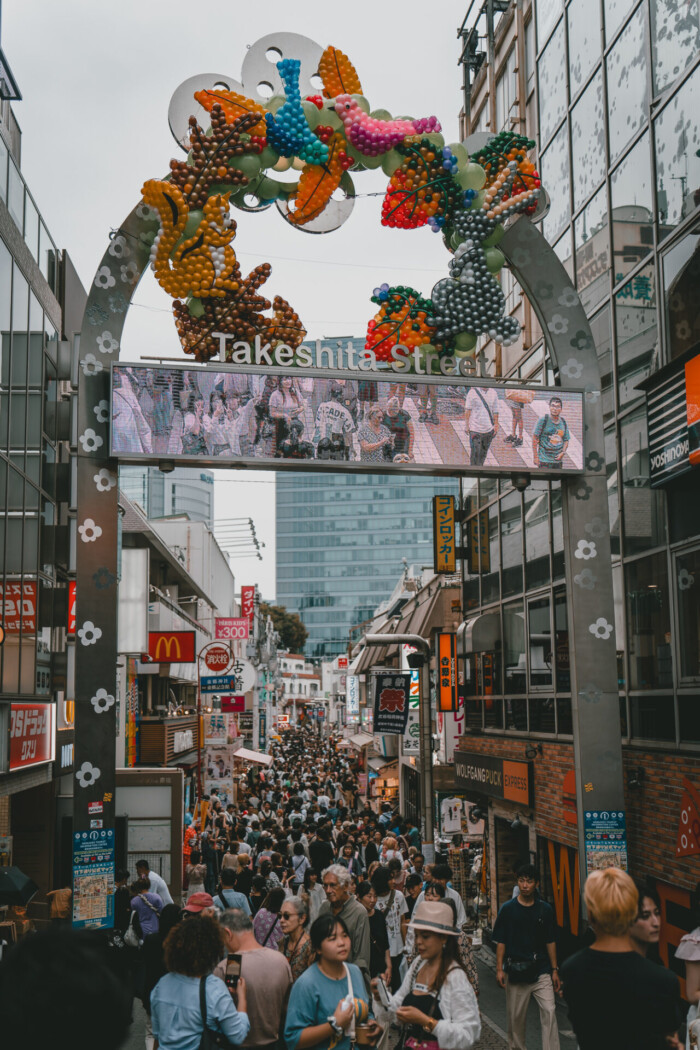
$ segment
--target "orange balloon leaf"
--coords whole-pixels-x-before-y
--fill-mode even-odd
[[[193,93],[195,100],[209,113],[217,102],[221,107],[227,123],[232,124],[241,117],[251,114],[260,114],[260,120],[247,130],[251,135],[266,136],[265,110],[262,105],[238,93],[222,89],[207,89]]]
[[[362,87],[357,73],[352,63],[346,55],[332,45],[325,49],[319,64],[318,73],[322,79],[324,87],[324,94],[326,98],[333,98],[341,94],[362,94]]]
[[[306,164],[302,171],[296,194],[293,199],[294,209],[289,211],[288,218],[292,224],[302,226],[321,214],[341,180],[344,169],[342,163],[345,156],[344,150],[345,140],[341,134],[335,133],[328,141],[329,154],[327,162],[322,165]]]

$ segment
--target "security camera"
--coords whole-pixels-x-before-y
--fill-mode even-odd
[[[159,471],[166,474],[174,471],[175,468],[174,461],[162,460],[158,462],[158,467]]]
[[[511,482],[518,492],[524,492],[531,483],[531,475],[528,473],[513,473],[511,476]]]
[[[408,654],[407,661],[409,668],[414,669],[420,669],[423,665],[425,661],[425,654],[418,652]]]

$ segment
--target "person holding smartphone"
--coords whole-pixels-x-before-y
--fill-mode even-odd
[[[347,961],[351,951],[351,942],[346,923],[336,915],[326,913],[319,916],[311,926],[310,937],[316,960],[299,978],[293,986],[289,1001],[284,1037],[288,1050],[308,1050],[313,1047],[320,1050],[349,1050],[356,1022],[365,1022],[369,1017],[369,1004],[363,976],[358,966]],[[379,1035],[380,1027],[372,1020],[370,1026],[372,1035]]]

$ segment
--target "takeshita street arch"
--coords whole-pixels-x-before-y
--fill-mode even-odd
[[[76,770],[74,786],[74,829],[88,829],[90,804],[102,803],[105,828],[114,824],[117,573],[117,460],[109,457],[110,365],[118,360],[125,317],[138,282],[151,262],[164,289],[174,297],[173,311],[183,347],[190,358],[208,360],[222,348],[217,332],[254,342],[257,336],[291,348],[291,366],[306,334],[300,318],[281,296],[271,304],[258,293],[272,271],[265,263],[243,278],[233,251],[229,206],[253,213],[274,203],[285,220],[308,232],[330,232],[350,216],[354,191],[349,173],[381,165],[392,179],[381,211],[387,223],[409,229],[428,224],[443,237],[452,256],[447,277],[436,285],[429,300],[412,289],[386,284],[373,291],[378,313],[368,324],[366,348],[380,364],[398,342],[421,354],[458,360],[474,353],[478,335],[484,332],[503,342],[518,338],[514,320],[504,314],[502,294],[493,274],[506,262],[524,289],[541,323],[554,369],[568,388],[584,395],[586,451],[583,475],[562,478],[580,862],[585,876],[584,809],[624,809],[610,549],[599,365],[587,318],[565,269],[527,215],[544,206],[536,172],[527,159],[527,141],[497,136],[470,155],[462,144],[443,145],[435,118],[395,118],[385,111],[370,112],[354,68],[341,52],[290,34],[271,34],[248,50],[240,83],[217,73],[194,78],[175,92],[168,117],[177,142],[191,148],[185,161],[172,161],[169,180],[148,180],[141,200],[111,238],[90,289],[80,337],[79,360],[76,595]],[[300,169],[299,185],[272,186],[274,171],[287,167]],[[257,94],[265,83],[270,99]]]

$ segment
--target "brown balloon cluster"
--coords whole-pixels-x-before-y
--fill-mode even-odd
[[[203,209],[213,184],[223,184],[228,188],[244,188],[250,180],[237,165],[237,160],[248,154],[259,154],[262,150],[260,143],[248,134],[258,118],[256,114],[247,114],[229,125],[221,105],[217,103],[211,109],[211,135],[206,135],[194,116],[189,117],[190,135],[190,153],[186,161],[170,160],[170,181],[179,188],[187,200],[190,210]]]

